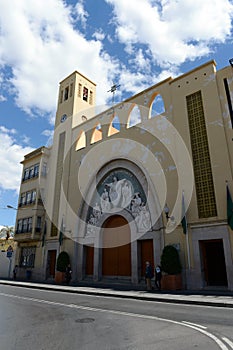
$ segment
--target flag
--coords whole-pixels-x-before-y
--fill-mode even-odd
[[[184,195],[184,191],[182,194],[182,207],[181,222],[183,229],[183,233],[186,234],[187,232],[187,225],[186,212],[185,208]]]
[[[63,240],[63,217],[62,219],[59,235],[59,243],[61,247]]]
[[[45,243],[45,239],[47,231],[47,224],[45,219],[44,228],[42,240],[42,247],[44,247]]]
[[[227,220],[228,224],[233,231],[233,203],[232,198],[228,187],[228,183],[227,186]]]

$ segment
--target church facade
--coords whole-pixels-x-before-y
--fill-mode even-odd
[[[233,105],[233,68],[229,66],[217,71],[215,62],[211,61],[175,79],[169,78],[122,102],[109,107],[96,106],[96,85],[77,71],[66,78],[60,84],[53,143],[51,147],[42,147],[38,152],[25,156],[23,173],[34,164],[36,157],[39,168],[36,180],[22,181],[19,198],[36,188],[36,201],[28,206],[20,198],[16,226],[16,239],[18,243],[17,258],[23,276],[27,261],[31,261],[32,278],[44,280],[54,278],[57,257],[60,251],[66,250],[70,255],[74,281],[125,281],[132,284],[144,283],[145,262],[149,260],[154,268],[159,263],[164,245],[172,244],[177,248],[182,263],[183,287],[191,289],[222,287],[233,291],[233,233],[227,219],[226,185],[233,194]],[[25,214],[31,221],[31,226],[24,224]],[[186,219],[187,227],[181,225],[182,217]],[[33,257],[24,257],[33,249]],[[21,232],[23,226],[27,231],[30,227],[30,232]]]

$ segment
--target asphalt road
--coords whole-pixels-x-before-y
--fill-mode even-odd
[[[224,350],[233,349],[233,309],[225,308],[164,303],[107,297],[74,294],[70,293],[49,291],[0,285],[0,350],[7,350],[48,350],[52,349],[105,350],[135,349],[182,350],[196,349],[211,350],[220,349]]]

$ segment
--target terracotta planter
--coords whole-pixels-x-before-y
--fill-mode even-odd
[[[182,289],[182,278],[181,274],[176,274],[178,275],[163,275],[162,279],[161,280],[161,289],[164,290],[178,290]]]
[[[55,281],[57,284],[61,284],[64,283],[65,279],[65,274],[64,272],[56,271],[55,274]]]

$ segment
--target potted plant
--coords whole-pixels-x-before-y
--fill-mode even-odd
[[[56,283],[63,283],[65,279],[65,272],[67,267],[70,262],[70,259],[68,253],[64,251],[61,251],[58,256],[56,265],[55,280]]]
[[[175,290],[182,289],[182,282],[181,273],[182,267],[180,261],[179,255],[177,250],[174,246],[170,245],[168,245],[164,247],[161,257],[161,267],[163,272],[164,272],[161,283],[161,288],[164,290]]]

